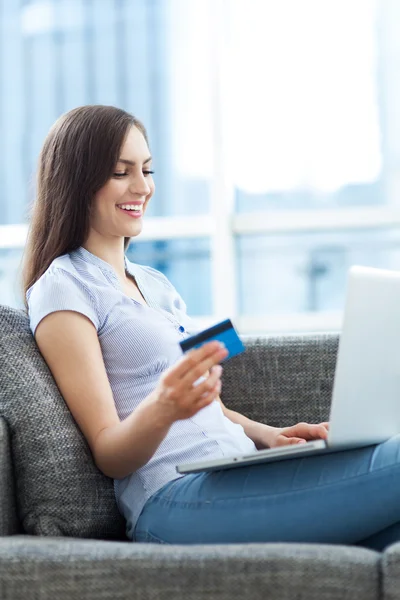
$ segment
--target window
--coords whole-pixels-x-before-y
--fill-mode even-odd
[[[273,1],[237,0],[232,3],[230,27],[230,44],[223,64],[226,75],[226,102],[231,169],[236,191],[236,206],[238,211],[297,209],[317,209],[378,204],[383,202],[381,184],[382,168],[380,115],[378,102],[377,59],[377,9],[374,0],[304,0],[297,2],[290,0]]]
[[[23,308],[23,301],[21,293],[21,281],[19,277],[22,257],[22,250],[18,249],[5,249],[0,248],[0,303],[20,308]]]
[[[340,311],[344,305],[347,270],[354,264],[379,268],[400,270],[400,229],[373,229],[366,231],[355,230],[318,233],[302,233],[287,235],[239,236],[237,240],[237,253],[239,280],[238,289],[240,296],[240,315],[283,315],[293,313],[309,313],[329,311]],[[280,264],[279,281],[276,270],[276,264]]]
[[[127,252],[128,258],[133,262],[143,265],[147,265],[164,273],[175,287],[179,289],[180,294],[186,303],[189,315],[206,316],[212,314],[212,301],[210,255],[210,246],[208,238],[202,239],[191,238],[191,239],[160,240],[152,242],[137,242],[133,240]]]
[[[0,107],[0,217],[1,303],[16,305],[20,302],[13,290],[26,233],[29,204],[34,195],[34,175],[39,150],[48,129],[60,114],[78,105],[92,103],[115,104],[135,114],[148,128],[157,188],[146,215],[143,232],[128,250],[131,260],[158,268],[166,274],[185,300],[190,314],[206,325],[230,316],[241,333],[338,329],[341,322],[347,270],[353,263],[399,269],[400,191],[400,88],[396,68],[400,55],[398,42],[400,5],[373,0],[155,0],[101,0],[33,0],[27,4],[11,0],[0,8],[0,86],[5,92]]]

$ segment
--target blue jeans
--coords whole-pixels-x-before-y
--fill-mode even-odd
[[[379,445],[353,450],[214,472],[187,475],[168,483],[148,500],[138,520],[135,532],[135,541],[169,544],[203,544],[269,542],[291,542],[345,544],[356,544],[380,550],[391,543],[400,539],[400,434]]]

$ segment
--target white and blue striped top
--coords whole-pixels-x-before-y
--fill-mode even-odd
[[[195,322],[187,315],[186,305],[174,287],[162,273],[150,267],[132,263],[125,257],[126,271],[134,277],[147,305],[132,299],[122,291],[115,271],[109,264],[81,247],[75,251],[56,258],[42,276],[27,292],[30,326],[33,335],[41,319],[54,311],[73,310],[87,316],[96,328],[119,419],[123,420],[155,389],[161,373],[183,356],[179,341],[198,331]],[[176,471],[176,464],[210,458],[217,458],[256,451],[256,447],[240,425],[234,423],[224,416],[219,402],[215,401],[189,419],[176,421],[148,463],[125,478],[113,481],[118,508],[127,521],[127,536],[132,539],[136,522],[147,499],[165,484],[181,476]]]

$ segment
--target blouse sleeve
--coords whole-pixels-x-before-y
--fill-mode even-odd
[[[54,312],[67,310],[77,312],[87,317],[94,325],[98,332],[100,325],[100,321],[94,299],[87,286],[76,277],[67,271],[59,268],[50,268],[40,278],[27,292],[27,300],[31,332],[34,334],[38,325],[43,318],[49,314]]]

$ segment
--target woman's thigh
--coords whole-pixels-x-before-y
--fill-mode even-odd
[[[400,435],[382,444],[360,449],[209,473],[187,475],[168,484],[148,500],[139,518],[135,533],[136,541],[157,541],[163,543],[228,543],[281,541],[354,544],[400,521]]]

